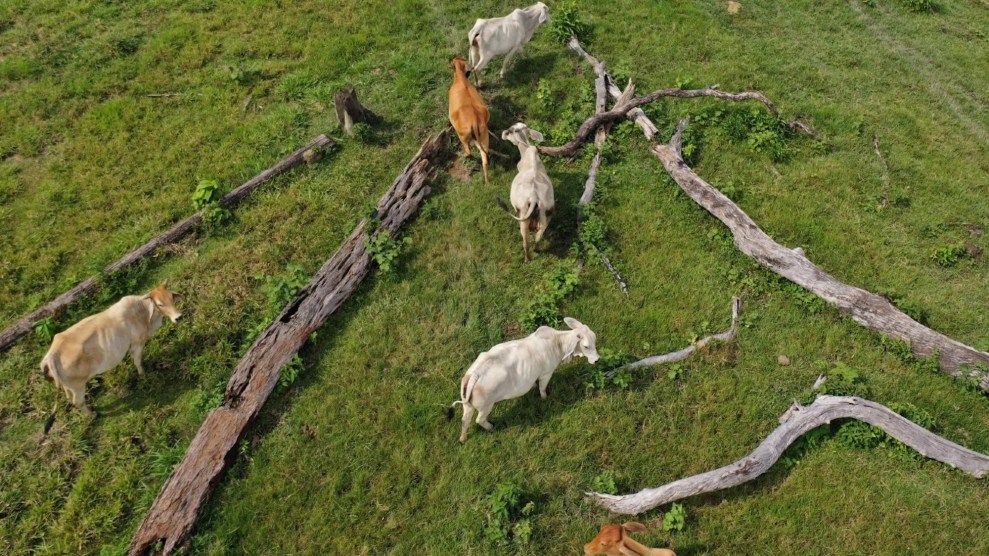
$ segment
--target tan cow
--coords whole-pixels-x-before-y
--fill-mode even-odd
[[[475,143],[481,155],[484,179],[484,183],[488,185],[488,178],[489,112],[483,100],[478,92],[469,82],[465,73],[466,60],[458,56],[451,61],[450,67],[454,69],[454,81],[449,91],[449,119],[464,147],[465,156],[471,156],[470,144],[472,140]]]
[[[585,556],[677,556],[672,550],[649,548],[636,541],[625,533],[632,532],[646,532],[645,526],[637,522],[629,522],[622,525],[605,525],[596,537],[584,546]]]
[[[181,316],[173,304],[183,296],[167,290],[167,280],[143,296],[126,296],[101,313],[87,317],[64,331],[55,335],[51,346],[40,365],[45,378],[52,381],[63,390],[75,406],[92,418],[97,414],[85,404],[85,384],[93,377],[113,368],[121,362],[129,349],[140,376],[144,376],[141,355],[146,342],[162,326],[163,316],[168,316],[175,323]]]

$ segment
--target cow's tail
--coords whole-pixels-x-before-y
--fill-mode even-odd
[[[47,435],[55,421],[58,407],[58,403],[62,382],[61,364],[58,356],[49,352],[42,361],[40,366],[46,380],[54,382],[57,388],[55,402],[49,416],[46,418],[43,429],[43,436]]]
[[[508,206],[500,197],[496,197],[496,200],[499,205],[504,210],[514,219],[518,221],[525,221],[531,218],[538,208],[538,203],[535,199],[531,199],[529,203],[528,212],[524,216],[516,217]]]
[[[480,59],[480,55],[478,41],[478,37],[480,32],[479,25],[480,21],[478,21],[468,34],[469,44],[469,51],[468,56],[472,71],[475,64]]]
[[[447,420],[452,419],[454,414],[454,409],[456,405],[470,405],[470,397],[477,379],[476,374],[469,372],[464,375],[461,381],[461,387],[460,391],[461,399],[453,402],[447,409]]]

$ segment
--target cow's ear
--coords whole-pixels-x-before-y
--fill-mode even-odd
[[[579,330],[583,326],[582,323],[573,318],[569,317],[564,317],[564,321],[571,329],[575,330]]]
[[[509,136],[510,130],[506,130],[502,132],[501,136],[502,140],[506,140],[507,141]]]
[[[539,132],[535,130],[531,129],[529,129],[529,134],[532,140],[536,141],[537,142],[541,142],[544,140],[544,136]]]

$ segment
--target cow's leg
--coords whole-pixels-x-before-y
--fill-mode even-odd
[[[529,255],[529,244],[528,231],[529,223],[526,219],[519,222],[520,228],[520,232],[522,236],[523,243],[524,259],[527,264],[530,260]]]
[[[492,431],[494,427],[487,419],[488,415],[489,415],[493,405],[490,405],[482,408],[478,408],[478,415],[476,421],[481,427],[488,431]]]
[[[491,57],[487,56],[485,52],[479,50],[478,59],[477,63],[473,67],[471,71],[475,78],[476,87],[480,88],[482,84],[481,75],[481,70],[491,61]]]
[[[504,60],[502,68],[499,75],[504,80],[506,70],[508,66],[510,60],[515,53],[519,51],[521,47],[515,47],[506,54]]]
[[[72,395],[72,402],[74,406],[85,413],[89,418],[96,418],[96,412],[91,409],[85,402],[85,384],[81,385],[82,386],[68,387],[68,389]]]
[[[539,221],[535,238],[534,242],[537,246],[542,239],[545,232],[548,227],[549,217],[545,211],[540,211],[539,217]]]
[[[457,131],[458,136],[463,146],[464,150],[464,156],[469,158],[471,151],[469,146],[471,139],[471,133],[469,130],[465,133],[462,134],[458,129]]]
[[[538,384],[540,395],[542,399],[547,399],[547,390],[548,382],[550,381],[552,374],[548,374],[538,378]]]
[[[130,349],[131,351],[133,361],[138,371],[140,377],[145,377],[145,372],[142,363],[141,358],[143,350],[144,344],[133,344]]]
[[[463,413],[461,434],[459,440],[461,444],[465,443],[467,439],[467,434],[469,430],[474,411],[474,407],[466,403],[462,404]]]

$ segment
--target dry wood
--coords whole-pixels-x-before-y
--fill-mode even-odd
[[[680,361],[685,359],[698,350],[703,348],[712,341],[729,341],[734,339],[737,334],[738,326],[738,319],[741,303],[739,297],[732,297],[732,321],[729,329],[722,333],[707,336],[693,343],[684,349],[666,354],[648,357],[627,365],[630,369]]]
[[[358,99],[354,86],[349,84],[335,94],[334,101],[336,113],[340,124],[348,135],[353,134],[353,124],[358,123],[365,123],[372,124],[380,121],[380,117],[362,105]]]
[[[39,321],[50,316],[57,314],[84,295],[98,289],[101,280],[98,275],[85,280],[42,307],[27,315],[0,332],[0,352],[7,350],[30,330]],[[303,161],[303,155],[307,150],[324,148],[333,142],[323,134],[308,143],[274,165],[225,195],[219,202],[220,206],[228,209],[235,206],[260,185],[297,165]],[[159,248],[172,243],[196,228],[202,221],[204,210],[200,210],[174,226],[166,232],[156,237],[104,268],[103,275],[110,275],[153,253]]]
[[[880,201],[879,209],[884,209],[888,207],[889,203],[891,188],[891,184],[889,174],[889,168],[883,155],[880,149],[877,135],[873,133],[873,140],[872,142],[874,150],[882,165],[883,169],[882,179],[883,183],[883,195]]]
[[[654,145],[652,150],[676,182],[699,204],[728,226],[733,233],[737,247],[769,269],[797,283],[852,316],[856,322],[890,336],[910,343],[913,353],[920,357],[929,356],[938,350],[941,369],[955,376],[978,379],[981,390],[989,392],[989,373],[962,369],[962,365],[989,364],[989,353],[977,350],[934,331],[909,318],[883,297],[839,282],[808,260],[800,248],[790,250],[776,243],[729,199],[694,173],[683,160],[680,151],[684,122],[680,122],[677,132],[669,145]],[[643,114],[635,118],[630,111],[629,116],[641,127],[647,138],[654,138],[657,127]],[[585,52],[572,39],[571,46],[594,65],[598,61]],[[609,94],[615,98],[621,97],[617,87],[609,87]]]
[[[731,230],[738,248],[768,269],[792,281],[848,314],[858,323],[891,337],[908,342],[917,357],[927,357],[938,351],[941,369],[954,376],[964,376],[978,379],[982,390],[989,391],[989,374],[976,370],[962,370],[962,365],[989,364],[989,353],[980,351],[937,332],[913,320],[882,296],[842,283],[811,262],[802,251],[787,248],[774,241],[744,212],[727,197],[702,179],[684,162],[681,152],[682,132],[686,124],[685,120],[680,122],[669,144],[654,145],[651,149],[677,184],[696,202],[725,224]]]
[[[617,496],[592,492],[586,493],[612,512],[622,514],[638,514],[668,503],[688,497],[733,487],[754,479],[769,470],[791,444],[808,431],[837,419],[850,418],[866,422],[881,429],[894,438],[927,457],[947,464],[977,478],[983,478],[989,471],[989,457],[956,444],[919,426],[880,404],[859,398],[821,395],[809,406],[793,405],[780,419],[780,425],[749,455],[727,466],[669,483],[657,488],[646,489],[634,494]]]
[[[365,249],[365,241],[369,239],[366,220],[360,223],[336,253],[322,267],[303,290],[259,336],[235,368],[226,388],[224,404],[209,414],[187,450],[183,459],[163,486],[151,508],[132,539],[130,555],[158,552],[170,555],[178,548],[190,532],[203,505],[235,453],[234,449],[245,430],[254,420],[279,380],[281,368],[295,355],[312,333],[350,297],[370,271],[372,259]],[[393,235],[414,213],[429,190],[428,183],[438,164],[449,154],[448,128],[431,141],[427,141],[378,203],[376,217],[380,222],[379,230],[386,230]]]

